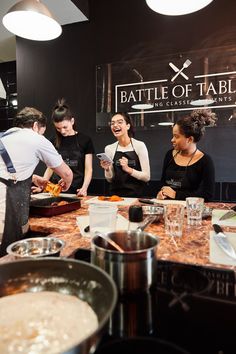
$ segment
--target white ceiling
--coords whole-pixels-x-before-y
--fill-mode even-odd
[[[71,0],[41,0],[41,2],[45,4],[51,12],[57,21],[62,25],[89,20],[87,18]],[[2,19],[4,15],[10,8],[20,0],[0,0],[0,35],[0,62],[12,61],[16,59],[16,45],[15,36],[5,29],[2,23]]]

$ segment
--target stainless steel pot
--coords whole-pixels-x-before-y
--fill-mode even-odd
[[[143,231],[118,231],[116,232],[105,234],[123,248],[125,253],[121,253],[115,250],[103,239],[96,235],[92,240],[91,249],[92,247],[91,262],[107,272],[114,280],[120,293],[131,293],[139,291],[146,291],[155,283],[156,279],[157,263],[156,258],[157,246],[159,242],[158,237]]]
[[[65,354],[85,354],[92,353],[95,349],[108,323],[110,317],[113,311],[117,301],[117,292],[116,287],[112,279],[105,272],[91,264],[80,261],[54,258],[43,258],[39,259],[21,260],[0,265],[0,297],[25,292],[54,291],[74,295],[85,301],[90,305],[97,315],[99,324],[97,330],[81,342],[64,353]],[[63,313],[60,313],[60,320],[63,321]]]

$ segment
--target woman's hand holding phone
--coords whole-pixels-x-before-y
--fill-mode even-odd
[[[100,159],[100,166],[107,171],[108,171],[110,166],[112,165],[113,161],[111,158],[104,153],[100,153],[95,155]]]

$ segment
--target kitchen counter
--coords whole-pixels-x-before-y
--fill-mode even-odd
[[[202,226],[196,227],[190,227],[187,225],[185,219],[183,234],[181,238],[175,238],[175,243],[169,236],[165,234],[163,220],[158,223],[153,223],[144,230],[158,236],[160,240],[157,250],[157,260],[176,262],[209,267],[218,267],[226,269],[236,269],[236,267],[212,263],[209,261],[209,234],[212,229],[211,220],[211,216],[202,222]],[[30,217],[30,229],[36,233],[38,232],[52,235],[62,239],[67,243],[61,255],[67,257],[72,255],[75,249],[80,248],[90,248],[90,238],[81,236],[80,230],[76,223],[76,217],[80,215],[88,215],[88,204],[84,202],[89,198],[84,198],[81,202],[81,208],[75,211],[48,218],[49,217]],[[207,203],[206,205],[212,208],[223,209],[229,209],[232,204],[214,203]],[[123,216],[127,218],[128,210],[129,206],[119,206],[119,211]],[[224,227],[225,232],[226,231],[236,232],[236,228],[228,227]],[[136,204],[140,204],[138,201]]]
[[[115,310],[109,322],[108,332],[104,336],[95,354],[120,353],[119,345],[122,345],[122,349],[132,353],[136,342],[126,348],[126,339],[143,340],[143,353],[157,353],[226,354],[236,353],[234,349],[236,330],[236,279],[236,267],[222,264],[211,263],[209,257],[210,253],[209,234],[212,229],[211,218],[204,219],[201,227],[188,227],[185,220],[183,235],[181,238],[175,238],[175,242],[165,233],[163,221],[148,226],[145,230],[159,237],[160,242],[157,248],[157,258],[158,266],[157,283],[154,289],[134,296],[120,297]],[[90,238],[82,236],[76,222],[78,216],[88,214],[87,197],[82,200],[81,209],[52,217],[30,217],[30,230],[36,234],[50,235],[64,240],[67,244],[60,255],[64,257],[73,257],[76,248],[90,249]],[[220,209],[229,209],[232,204],[214,203],[207,203],[208,207]],[[127,218],[128,206],[119,206],[119,213]],[[14,260],[10,255],[0,258],[0,263]],[[236,232],[236,228],[224,227],[225,231]],[[184,349],[178,351],[177,347]],[[163,345],[167,346],[164,351]],[[134,351],[138,353],[142,351]]]

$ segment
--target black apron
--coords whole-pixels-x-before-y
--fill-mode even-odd
[[[75,144],[74,146],[70,148],[62,145],[57,149],[61,156],[62,156],[63,160],[71,169],[73,173],[73,179],[72,183],[70,187],[65,193],[69,193],[76,194],[77,189],[81,188],[83,184],[84,178],[84,173],[85,155],[80,147],[77,137],[77,133],[75,136]],[[58,175],[54,174],[53,175],[51,179],[52,183],[57,183],[61,179]]]
[[[110,195],[116,195],[126,197],[141,197],[143,194],[143,190],[146,184],[144,181],[141,181],[133,177],[126,172],[122,170],[119,160],[123,157],[128,158],[128,166],[137,170],[141,171],[141,167],[140,163],[139,158],[135,150],[126,152],[117,151],[118,143],[116,150],[113,160],[114,176],[110,185]],[[132,140],[131,143],[132,145]]]
[[[186,166],[180,166],[176,164],[175,163],[174,169],[172,165],[171,167],[171,162],[174,161],[175,157],[178,153],[178,152],[175,154],[169,163],[166,170],[166,175],[165,184],[175,190],[180,190],[182,191],[187,190],[191,190],[191,184],[188,178],[187,177],[187,171],[188,167],[194,156],[197,150],[198,149],[196,149],[191,156]]]
[[[7,246],[16,241],[21,239],[23,235],[27,230],[29,212],[30,196],[31,192],[32,176],[27,179],[23,181],[16,181],[14,177],[16,172],[12,162],[1,140],[0,141],[0,152],[3,160],[12,179],[7,180],[0,177],[0,183],[4,183],[6,186],[6,195],[5,216],[4,227],[1,246],[0,247],[0,256],[4,256],[6,254],[6,250]],[[10,132],[6,132],[1,136],[12,134],[18,131],[12,131]]]

